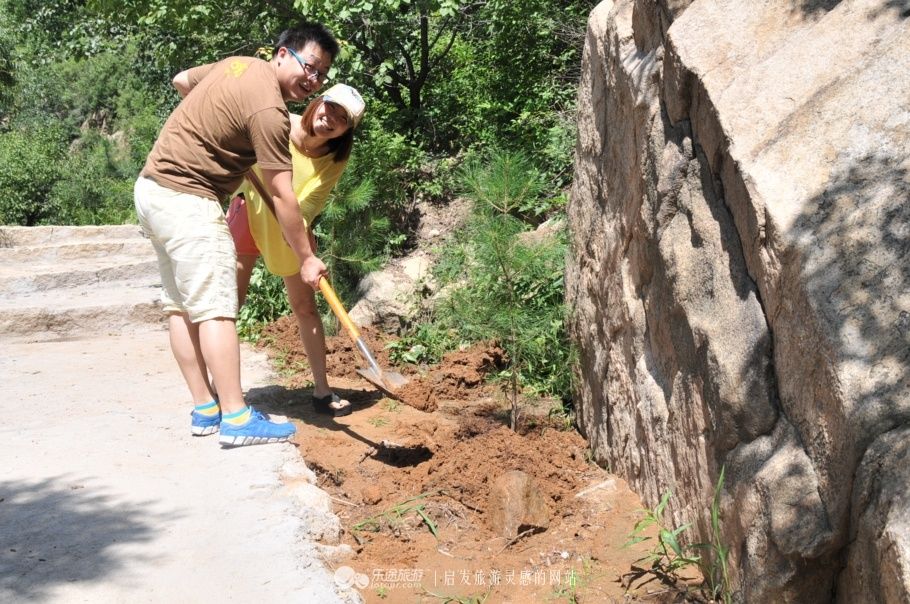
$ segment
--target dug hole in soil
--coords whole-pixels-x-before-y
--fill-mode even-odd
[[[354,549],[350,559],[327,561],[335,567],[347,566],[370,579],[360,592],[366,602],[568,602],[673,601],[679,597],[654,582],[627,593],[619,579],[650,550],[651,541],[623,548],[640,515],[641,503],[625,482],[588,461],[586,441],[574,430],[547,418],[548,406],[524,409],[525,418],[518,433],[508,428],[509,404],[501,389],[484,382],[484,375],[502,362],[502,352],[491,344],[449,354],[441,363],[421,372],[412,367],[391,367],[385,346],[387,338],[368,328],[361,334],[383,368],[399,371],[411,381],[398,392],[406,404],[386,397],[355,372],[364,362],[348,338],[342,335],[327,339],[328,378],[336,393],[353,402],[353,414],[337,418],[315,413],[310,404],[312,382],[294,319],[286,316],[266,328],[260,342],[272,358],[284,380],[268,407],[299,421],[295,443],[309,467],[316,471],[319,486],[330,494],[344,529],[343,541]],[[531,476],[546,505],[550,525],[545,530],[521,529],[516,539],[497,534],[491,526],[490,493],[495,480],[514,469]]]

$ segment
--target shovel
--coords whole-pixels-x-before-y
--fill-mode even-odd
[[[400,396],[396,393],[397,389],[408,383],[407,379],[398,372],[383,371],[362,338],[359,331],[349,316],[334,290],[326,279],[322,277],[319,282],[319,287],[326,301],[349,335],[368,364],[368,368],[357,368],[357,373],[373,384],[381,391],[392,398],[400,400]]]

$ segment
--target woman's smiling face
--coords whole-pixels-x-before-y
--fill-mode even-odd
[[[312,129],[316,136],[327,138],[334,138],[342,135],[349,127],[349,122],[346,110],[338,104],[323,101],[313,115]]]

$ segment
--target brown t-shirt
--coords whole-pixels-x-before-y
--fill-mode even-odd
[[[192,89],[168,118],[141,172],[162,186],[175,190],[223,201],[238,188],[246,172],[255,164],[269,170],[292,170],[289,146],[290,125],[287,111],[273,67],[267,62],[251,57],[230,57],[219,62],[189,69],[188,75]]]

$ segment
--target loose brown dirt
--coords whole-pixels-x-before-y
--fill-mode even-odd
[[[354,558],[340,562],[369,577],[370,584],[360,591],[367,603],[474,602],[496,603],[670,601],[676,598],[655,583],[627,594],[619,579],[647,551],[648,543],[623,548],[639,515],[640,500],[623,481],[588,461],[586,442],[575,430],[547,417],[546,404],[526,409],[518,432],[508,428],[509,406],[502,392],[484,382],[484,375],[502,363],[502,351],[493,346],[481,346],[451,354],[430,370],[394,367],[412,381],[400,393],[408,405],[385,397],[354,371],[364,364],[356,348],[342,335],[327,341],[329,379],[337,393],[354,403],[354,413],[338,419],[316,414],[309,405],[311,382],[294,320],[286,317],[268,327],[262,341],[284,376],[284,383],[269,396],[277,411],[299,421],[295,442],[308,465],[317,473],[320,487],[330,493],[345,530],[344,540],[354,548]],[[501,474],[518,469],[532,476],[551,512],[549,529],[509,540],[493,532],[488,516],[490,486]],[[383,368],[391,368],[382,335],[364,329],[363,337]]]

